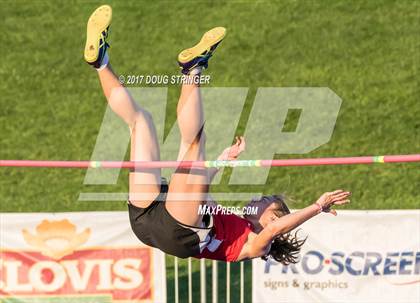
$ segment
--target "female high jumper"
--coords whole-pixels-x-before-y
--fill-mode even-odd
[[[209,185],[217,172],[218,168],[177,168],[173,174],[169,184],[161,176],[161,172],[159,168],[147,169],[135,168],[129,175],[129,200],[128,207],[131,226],[135,234],[143,243],[161,250],[166,253],[182,258],[192,257],[228,261],[241,261],[259,257],[266,259],[270,257],[284,264],[296,263],[300,249],[305,240],[300,240],[291,231],[309,219],[322,212],[337,213],[330,207],[349,203],[350,192],[340,190],[324,193],[316,202],[291,214],[282,195],[263,196],[260,200],[251,201],[248,206],[257,208],[257,214],[243,217],[232,214],[221,213],[203,214],[198,210],[208,207],[212,208],[216,206],[216,202],[209,199]],[[153,121],[149,112],[139,106],[120,82],[112,70],[109,61],[107,37],[112,17],[112,10],[110,6],[104,5],[95,10],[89,19],[87,26],[87,40],[84,54],[85,60],[96,68],[104,94],[112,110],[127,123],[131,132],[131,161],[160,161],[159,146]],[[204,116],[199,84],[183,83],[177,109],[178,121],[181,137],[177,161],[205,161],[205,147]],[[178,62],[187,78],[192,79],[201,74],[202,70],[208,66],[208,61],[216,48],[225,36],[226,28],[216,27],[205,33],[198,44],[181,52],[178,57]],[[237,137],[234,145],[228,148],[219,156],[218,160],[235,160],[245,148],[245,141],[243,137]]]

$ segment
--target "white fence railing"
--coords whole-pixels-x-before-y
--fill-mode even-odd
[[[180,281],[179,269],[180,263],[178,258],[174,256],[174,302],[179,303],[181,298],[182,302],[186,301],[189,303],[197,302],[198,298],[193,301],[193,283],[200,282],[200,290],[199,303],[207,303],[207,286],[206,261],[202,259],[198,261],[200,263],[199,270],[199,280],[193,280],[192,258],[187,258],[187,272],[188,294],[180,294]],[[226,296],[224,302],[228,303],[232,302],[231,298],[232,294],[231,291],[239,291],[239,295],[234,297],[239,297],[239,302],[244,303],[245,297],[245,277],[244,262],[240,262],[239,267],[239,289],[232,289],[231,284],[231,263],[220,262],[216,261],[211,261],[211,303],[218,303],[220,295],[219,293],[220,289],[218,276],[219,272],[219,265],[226,266]],[[168,285],[168,289],[172,286]]]

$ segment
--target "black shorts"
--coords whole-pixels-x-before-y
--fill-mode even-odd
[[[211,240],[213,223],[211,216],[207,215],[203,216],[203,227],[198,227],[186,225],[179,222],[170,215],[165,206],[166,197],[168,189],[168,185],[165,179],[162,179],[161,192],[157,198],[146,208],[140,208],[135,206],[129,202],[128,206],[130,222],[133,231],[140,241],[147,245],[157,248],[168,254],[183,258],[195,256],[201,252]]]

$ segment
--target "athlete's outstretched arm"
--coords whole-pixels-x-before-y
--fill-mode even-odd
[[[265,254],[268,246],[270,245],[274,238],[282,234],[286,234],[321,212],[329,212],[335,215],[337,215],[336,211],[330,208],[334,205],[343,205],[349,203],[348,197],[350,196],[350,193],[342,190],[335,190],[337,191],[324,193],[315,203],[305,208],[290,214],[281,217],[266,226],[253,240],[250,249],[250,258],[258,257]]]

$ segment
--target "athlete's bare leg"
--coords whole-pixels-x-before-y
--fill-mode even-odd
[[[155,128],[151,114],[139,106],[133,99],[126,88],[120,83],[109,64],[97,72],[105,95],[112,110],[127,123],[131,132],[131,144],[130,161],[160,161],[160,151]],[[160,169],[136,169],[130,173],[129,188],[129,198],[131,203],[139,207],[147,207],[157,197],[160,192],[161,174]]]
[[[203,204],[207,198],[209,187],[208,169],[177,169],[172,176],[170,184],[166,203],[166,207],[169,212],[175,219],[184,224],[194,226],[200,226],[202,217],[198,212],[199,206]],[[178,122],[181,134],[181,139],[178,160],[191,161],[205,160],[205,134],[203,129],[204,121],[204,116],[199,84],[183,84],[177,108]]]
[[[198,213],[199,209],[208,199],[210,175],[208,169],[177,169],[172,177],[167,197],[166,207],[168,211],[175,219],[184,224],[192,226],[201,226],[202,216]],[[205,161],[205,143],[206,137],[204,131],[204,115],[200,89],[199,85],[189,82],[182,85],[181,93],[177,107],[178,123],[180,129],[181,137],[180,147],[178,155],[178,160],[191,161]],[[208,61],[216,48],[225,35],[226,29],[222,27],[217,27],[210,30],[203,35],[199,43],[192,47],[184,50],[178,55],[178,62],[182,68],[182,73],[193,77],[198,76],[203,68],[208,66]]]
[[[86,40],[84,55],[85,61],[97,69],[99,78],[105,95],[112,110],[127,123],[131,132],[131,154],[130,159],[133,161],[159,161],[159,147],[155,127],[153,123],[151,115],[145,110],[136,104],[126,88],[121,84],[110,66],[108,52],[109,45],[107,40],[112,19],[112,8],[108,5],[102,5],[95,10],[90,16],[87,23]],[[140,207],[147,207],[157,196],[160,192],[160,188],[161,178],[160,169],[135,169],[130,175],[129,188],[130,194],[129,198],[132,203]]]

